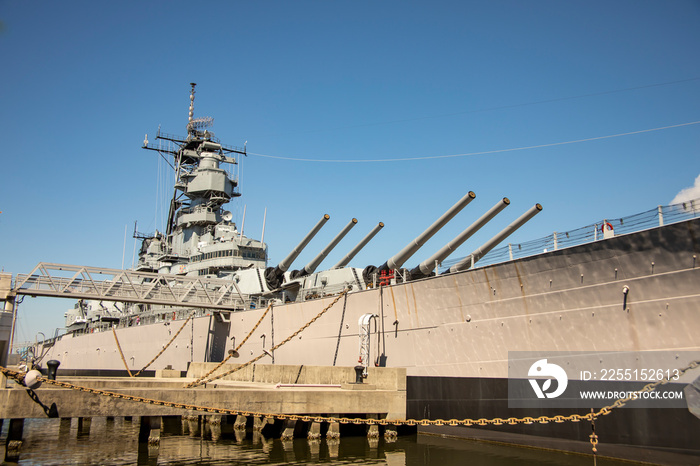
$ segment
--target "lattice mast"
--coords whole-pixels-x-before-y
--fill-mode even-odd
[[[186,138],[162,133],[159,128],[156,138],[157,144],[149,144],[147,135],[142,148],[158,151],[168,162],[175,172],[176,180],[168,214],[166,234],[171,235],[178,226],[178,211],[185,207],[193,208],[204,204],[215,211],[232,198],[241,195],[236,189],[238,185],[237,180],[231,179],[219,167],[220,163],[238,164],[236,158],[227,154],[246,154],[246,150],[222,144],[209,129],[213,126],[214,119],[210,117],[194,118],[195,83],[190,83],[191,89]],[[175,144],[162,144],[161,141],[168,141]],[[172,156],[173,164],[169,163]],[[219,172],[212,175],[212,171]]]

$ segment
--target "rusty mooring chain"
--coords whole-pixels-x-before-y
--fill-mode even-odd
[[[185,386],[185,388],[189,388],[200,384],[201,381],[205,379],[223,365],[236,354],[236,353],[246,342],[255,331],[262,322],[265,317],[272,308],[273,304],[271,301],[270,303],[258,321],[238,346],[231,352],[218,364],[212,369],[204,375],[191,383]]]
[[[148,363],[138,372],[133,376],[136,377],[139,375],[145,370],[154,362],[158,359],[180,334],[187,324],[192,318],[196,314],[196,309],[192,311],[176,333],[170,340],[154,358]]]
[[[121,348],[116,332],[114,325],[112,328],[113,334],[124,365],[130,377],[137,377],[162,355],[165,351],[179,335],[182,331],[186,325],[196,312],[196,308],[190,314],[176,333],[154,358],[135,374],[133,376],[129,369],[124,355]]]
[[[280,343],[271,348],[269,351],[272,352],[287,343],[315,322],[319,318],[335,305],[342,297],[346,295],[349,290],[345,288],[330,304],[303,326]],[[211,378],[203,380],[203,377],[186,385],[185,388],[189,388],[214,381],[237,371],[241,370],[266,356],[266,352],[261,354],[245,363],[238,366],[228,371]]]
[[[129,376],[130,377],[134,377],[129,368],[124,355],[122,349],[116,333],[115,326],[112,326],[112,330],[114,338],[122,360],[125,367]]]
[[[612,404],[593,412],[584,415],[574,414],[567,416],[558,415],[554,416],[495,418],[435,420],[423,419],[418,420],[414,419],[374,419],[320,416],[298,415],[257,412],[203,406],[152,399],[75,385],[65,382],[39,377],[38,380],[55,386],[121,399],[167,407],[217,414],[223,414],[274,418],[282,420],[324,422],[338,423],[343,424],[427,426],[431,425],[442,426],[472,426],[530,424],[538,423],[543,424],[551,422],[559,423],[568,422],[593,421],[599,416],[608,415],[614,409],[622,406],[639,394],[652,391],[658,386],[669,382],[671,378],[665,378],[649,384],[625,398],[619,399]],[[0,366],[0,371],[8,377],[23,385],[24,373],[16,371]],[[674,378],[679,377],[689,370],[694,369],[700,366],[700,360],[692,362],[684,368],[674,373]]]

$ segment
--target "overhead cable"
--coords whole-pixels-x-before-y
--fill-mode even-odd
[[[559,142],[494,150],[445,155],[436,155],[412,157],[391,158],[377,159],[316,159],[280,156],[250,152],[247,152],[247,155],[293,161],[327,163],[366,163],[397,162],[440,159],[493,154],[533,149],[573,144],[627,136],[665,130],[682,127],[700,124],[700,120],[690,122],[623,133]]]

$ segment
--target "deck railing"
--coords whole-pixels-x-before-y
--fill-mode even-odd
[[[611,231],[616,236],[640,231],[691,219],[700,216],[700,198],[666,206],[662,206],[637,214],[615,219],[603,219],[578,229],[562,232],[557,232],[542,238],[526,242],[509,244],[492,250],[476,263],[476,267],[481,267],[507,261],[531,256],[545,252],[585,244],[604,239],[606,231]],[[444,262],[439,268],[440,273],[465,258],[456,258]]]

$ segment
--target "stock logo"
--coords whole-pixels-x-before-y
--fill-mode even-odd
[[[547,363],[547,359],[542,359],[535,362],[530,368],[528,372],[528,377],[549,377],[540,385],[538,379],[528,379],[538,398],[555,398],[561,395],[566,389],[568,382],[568,378],[565,371],[558,365],[551,363]],[[552,378],[556,380],[556,389],[551,392],[547,392],[552,388]]]

